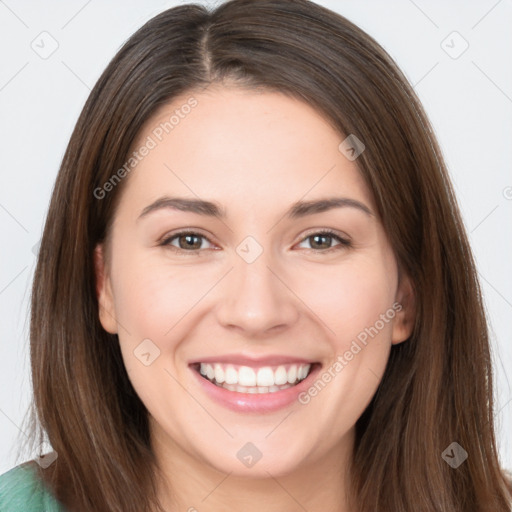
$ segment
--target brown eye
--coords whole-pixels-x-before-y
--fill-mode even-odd
[[[173,249],[178,251],[183,250],[181,251],[191,252],[198,251],[202,249],[203,241],[209,241],[206,237],[196,232],[191,232],[185,231],[183,232],[176,233],[169,237],[163,240],[160,245],[163,246],[167,246]],[[177,245],[173,242],[177,241]]]
[[[189,234],[185,235],[181,235],[177,237],[179,244],[180,248],[185,249],[192,249],[196,250],[201,248],[202,242],[201,237],[194,235]]]
[[[312,242],[311,243],[313,249],[326,249],[331,247],[331,244],[333,237],[327,235],[323,235],[317,234],[318,235],[313,235],[308,238],[310,238]]]
[[[331,250],[335,250],[339,248],[343,248],[348,247],[351,245],[350,241],[343,238],[337,234],[331,231],[321,231],[323,232],[314,233],[307,236],[301,243],[303,243],[308,240],[310,240],[310,246],[311,250],[323,252],[327,252]],[[335,246],[332,245],[333,240],[338,242]]]

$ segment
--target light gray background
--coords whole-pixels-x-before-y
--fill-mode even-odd
[[[497,387],[498,442],[503,465],[512,469],[512,393],[508,375],[512,367],[512,269],[512,242],[511,223],[512,197],[512,53],[509,29],[512,25],[512,0],[429,0],[323,0],[318,2],[347,16],[381,43],[404,71],[421,99],[434,126],[453,180],[477,262],[491,324]],[[39,241],[54,180],[72,129],[90,90],[109,61],[125,40],[147,20],[165,9],[184,2],[156,0],[142,2],[114,0],[30,1],[0,0],[0,139],[1,143],[0,180],[0,474],[17,464],[15,444],[30,397],[30,381],[28,351],[28,302],[35,263],[34,248]],[[57,43],[57,50],[44,60],[32,47],[41,52],[50,50]],[[469,47],[459,56],[467,43]]]

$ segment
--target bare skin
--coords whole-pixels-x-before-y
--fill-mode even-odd
[[[275,92],[258,92],[219,86],[193,94],[198,104],[148,153],[126,180],[113,226],[108,252],[101,244],[95,253],[101,325],[109,332],[118,333],[124,362],[133,386],[149,411],[152,445],[164,477],[159,486],[161,502],[169,512],[243,512],[350,511],[346,503],[348,467],[354,440],[354,425],[373,396],[383,375],[392,345],[406,341],[412,331],[411,286],[407,276],[399,277],[396,259],[378,217],[372,197],[357,168],[357,160],[351,161],[337,148],[344,138],[311,106]],[[299,357],[322,365],[317,378],[330,371],[331,379],[321,390],[276,411],[254,414],[232,410],[209,397],[189,362],[228,354],[252,357],[281,355]],[[141,216],[144,209],[163,196],[215,201],[226,212],[224,219],[163,206]],[[334,197],[350,198],[371,211],[348,205],[291,219],[284,214],[294,203]],[[160,108],[138,137],[140,144],[193,93],[189,93]],[[237,454],[250,442],[260,451],[261,459],[249,468]],[[133,353],[145,338],[151,340],[148,351],[159,355],[147,366]],[[357,353],[352,342],[367,328],[383,325]],[[249,250],[262,252],[249,264],[236,249],[251,235]],[[181,237],[170,236],[186,228],[196,233],[192,250]],[[317,235],[326,229],[334,230],[334,235]],[[342,371],[333,369],[342,356]]]

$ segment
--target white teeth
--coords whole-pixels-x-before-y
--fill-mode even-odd
[[[288,371],[288,381],[291,385],[292,384],[297,380],[297,366],[293,365],[291,365]]]
[[[238,373],[234,368],[233,366],[229,366],[226,368],[225,375],[225,380],[226,384],[237,384],[238,382]]]
[[[243,366],[239,368],[238,375],[238,384],[242,386],[248,387],[252,387],[256,385],[256,375],[254,370],[249,367]]]
[[[276,371],[274,377],[275,381],[275,385],[283,385],[287,383],[288,381],[288,377],[286,369],[284,366],[279,366]]]
[[[219,364],[215,364],[215,380],[219,383],[223,383],[225,380],[225,374],[223,369],[221,365]]]
[[[212,366],[210,365],[206,365],[206,376],[211,380],[214,378],[215,374],[215,372]]]
[[[285,365],[281,365],[276,368],[267,366],[256,369],[246,366],[225,365],[221,363],[201,363],[199,370],[201,374],[214,383],[232,391],[255,393],[269,393],[278,391],[296,384],[308,376],[311,364],[292,364],[288,365],[288,370]]]
[[[247,387],[235,384],[218,384],[214,382],[218,387],[222,387],[231,391],[242,393],[257,394],[264,394],[271,393],[286,389],[292,387],[290,384],[288,384],[281,386],[257,387]]]
[[[275,382],[274,373],[270,367],[263,367],[258,370],[257,377],[257,382],[258,386],[270,386],[274,385]]]

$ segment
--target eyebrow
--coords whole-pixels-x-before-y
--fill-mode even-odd
[[[226,210],[216,202],[192,198],[172,197],[165,196],[156,200],[152,203],[144,208],[138,218],[142,218],[153,212],[165,209],[170,209],[194,213],[201,215],[223,219],[227,217]],[[301,218],[306,216],[324,212],[336,208],[348,207],[357,209],[370,216],[374,216],[374,213],[363,203],[354,199],[342,197],[331,197],[312,201],[298,201],[291,206],[284,216],[293,219]]]

